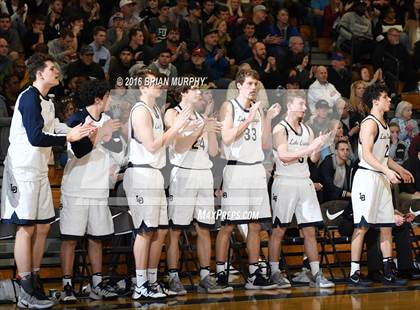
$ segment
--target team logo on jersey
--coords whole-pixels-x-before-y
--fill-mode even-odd
[[[144,198],[138,195],[136,195],[136,200],[139,204],[143,204],[144,202]]]
[[[381,133],[379,140],[380,139],[386,139],[384,140],[390,139],[390,135],[388,134]]]
[[[243,122],[247,119],[243,116],[238,116],[238,120],[239,122]]]
[[[17,192],[17,186],[12,184],[10,184],[10,189],[12,193],[16,194]]]
[[[364,194],[360,193],[359,192],[359,197],[361,201],[365,201],[365,197],[366,198]]]

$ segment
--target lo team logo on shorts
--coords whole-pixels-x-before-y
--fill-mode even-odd
[[[139,204],[143,204],[144,202],[144,198],[138,195],[136,195],[136,200]]]
[[[361,193],[359,193],[359,197],[361,201],[365,201],[365,195]]]
[[[10,184],[10,189],[13,194],[16,194],[18,190],[16,185]]]

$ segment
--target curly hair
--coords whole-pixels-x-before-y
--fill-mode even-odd
[[[110,87],[108,81],[102,80],[90,80],[85,83],[83,83],[77,92],[76,99],[78,107],[81,108],[89,106],[94,104],[96,98],[102,99],[110,91]]]
[[[47,67],[46,62],[49,61],[54,62],[54,61],[53,57],[47,54],[41,53],[36,53],[30,57],[27,61],[27,66],[28,72],[30,76],[30,79],[34,81],[36,80],[36,75],[38,71],[42,71]]]
[[[373,104],[373,100],[379,100],[380,97],[383,92],[388,93],[388,89],[385,84],[381,83],[376,83],[366,87],[366,88],[364,92],[362,100],[369,108],[370,109],[372,109]]]

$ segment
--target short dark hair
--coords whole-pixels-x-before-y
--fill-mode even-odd
[[[43,71],[46,67],[46,62],[49,61],[54,62],[54,61],[53,57],[47,54],[41,53],[34,53],[27,61],[27,67],[31,80],[35,81],[36,79],[36,75],[38,71]]]
[[[373,105],[373,100],[379,100],[380,97],[383,92],[388,93],[388,90],[387,86],[383,83],[374,83],[366,88],[363,95],[362,100],[367,106],[371,109]]]
[[[107,29],[105,27],[101,26],[96,26],[93,31],[93,35],[96,36],[99,32],[103,32],[107,33]]]
[[[144,85],[142,83],[142,81],[145,81],[148,75],[152,75],[155,79],[156,78],[160,77],[160,74],[156,72],[155,72],[148,68],[145,68],[140,70],[133,75],[133,79],[134,78],[139,81],[138,85],[140,86]]]
[[[94,79],[96,80],[90,80],[82,84],[77,93],[77,101],[79,108],[86,107],[94,104],[96,97],[101,99],[110,91],[110,87],[108,81],[104,80],[100,80]]]
[[[340,144],[344,144],[348,146],[348,141],[347,141],[343,139],[339,139],[335,144],[335,149],[337,150]]]
[[[223,5],[218,5],[216,9],[216,15],[218,15],[222,12],[228,12],[229,10],[227,6]]]
[[[75,36],[73,32],[69,29],[68,28],[64,28],[60,30],[60,37],[64,39],[67,37],[74,38]]]
[[[293,102],[293,100],[297,99],[297,98],[305,100],[305,103],[307,99],[307,95],[305,91],[301,89],[290,89],[292,90],[287,90],[285,96],[286,105]]]
[[[246,20],[244,23],[244,27],[249,26],[247,25],[254,26],[255,28],[255,23],[251,20]]]
[[[144,36],[144,33],[142,29],[138,27],[132,27],[134,28],[130,29],[129,34],[129,40],[131,40],[133,36],[134,37],[136,34],[137,36],[137,32],[142,32]]]
[[[257,71],[251,69],[249,70],[239,70],[235,78],[235,82],[240,84],[241,85],[242,85],[247,77],[251,77],[255,79],[259,80],[260,77]]]
[[[37,21],[41,21],[45,23],[47,22],[47,20],[46,16],[38,14],[37,14],[33,16],[31,22],[32,24],[36,22]]]
[[[4,19],[9,18],[7,19],[11,20],[11,16],[7,13],[0,13],[0,19]]]
[[[186,93],[194,86],[199,86],[197,85],[191,85],[187,83],[183,84],[181,85],[183,86],[174,86],[170,88],[171,93],[173,93],[176,101],[181,101],[182,97],[182,94]],[[196,77],[192,74],[185,74],[187,75],[183,75],[183,77],[188,78],[192,78]]]

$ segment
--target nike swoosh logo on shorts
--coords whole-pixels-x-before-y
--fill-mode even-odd
[[[334,220],[344,213],[344,210],[342,210],[336,213],[332,214],[331,214],[328,209],[326,213],[328,219],[332,221],[333,220]]]
[[[409,212],[415,215],[416,217],[420,215],[420,210],[416,212],[412,210],[412,207],[410,206]]]
[[[121,215],[122,214],[124,213],[122,212],[120,212],[112,216],[112,218],[115,218]]]

